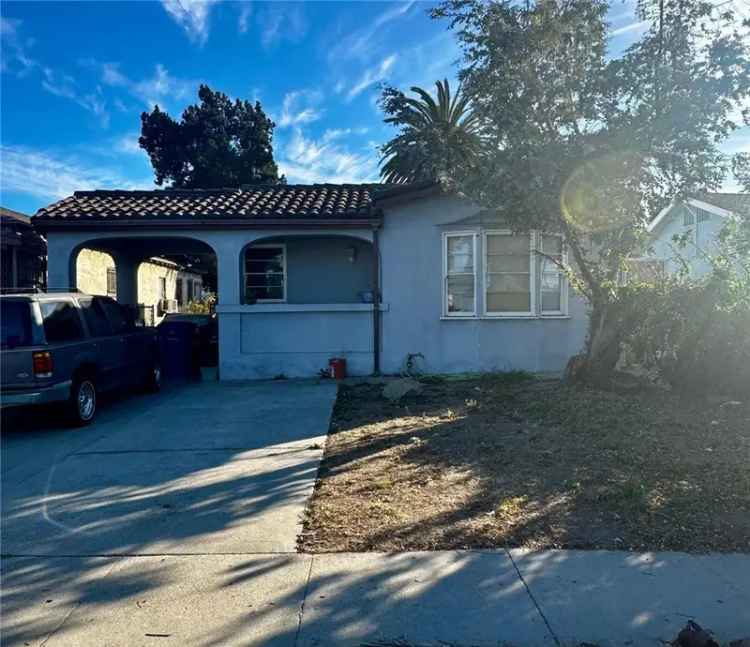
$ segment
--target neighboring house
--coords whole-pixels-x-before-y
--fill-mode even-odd
[[[588,316],[585,301],[573,292],[556,266],[536,252],[557,256],[565,253],[559,237],[538,232],[514,236],[505,225],[466,200],[443,192],[435,183],[402,186],[364,185],[283,185],[207,191],[84,191],[40,210],[35,218],[48,236],[50,285],[69,283],[71,262],[80,247],[105,248],[117,256],[118,301],[136,303],[136,268],[142,260],[165,253],[214,254],[217,268],[220,365],[221,380],[315,375],[335,356],[347,359],[349,374],[399,373],[410,355],[421,355],[420,364],[426,371],[444,373],[499,370],[562,371],[568,359],[583,348]]]
[[[202,276],[195,272],[190,272],[180,265],[169,260],[155,257],[142,262],[138,268],[137,283],[137,302],[141,310],[141,315],[147,325],[156,325],[167,312],[177,312],[185,308],[190,301],[199,300],[202,295]],[[78,254],[76,261],[76,288],[89,294],[107,295],[117,299],[117,275],[114,259],[108,253],[92,249],[84,248]]]
[[[14,289],[29,289],[45,286],[46,256],[46,244],[44,238],[34,230],[29,216],[0,206],[0,259],[1,263],[0,278],[0,288],[6,291]]]
[[[681,268],[682,261],[686,261],[689,267],[691,277],[696,278],[704,275],[712,268],[708,259],[717,251],[718,236],[729,220],[750,213],[750,194],[714,193],[703,193],[687,200],[673,203],[661,211],[648,227],[652,237],[651,244],[653,252],[647,258],[639,259],[640,262],[653,265],[655,261],[662,264],[664,271],[671,273]],[[688,243],[682,248],[674,242],[675,237],[687,235]]]

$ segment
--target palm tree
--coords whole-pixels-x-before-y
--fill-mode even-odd
[[[455,178],[473,167],[481,151],[480,120],[472,110],[468,96],[459,90],[452,98],[448,80],[436,81],[437,101],[426,91],[418,86],[410,89],[418,98],[408,97],[396,88],[386,87],[383,92],[380,104],[387,116],[384,122],[400,127],[399,134],[381,147],[381,178],[386,182],[398,183]]]

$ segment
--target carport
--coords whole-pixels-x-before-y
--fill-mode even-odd
[[[48,283],[51,288],[75,287],[75,260],[82,247],[105,251],[115,259],[118,301],[129,304],[137,304],[137,271],[139,263],[153,256],[180,254],[201,256],[214,255],[216,264],[219,326],[219,373],[222,380],[279,377],[310,377],[318,374],[332,356],[346,358],[350,374],[366,375],[378,370],[380,314],[378,230],[383,220],[373,201],[373,185],[283,185],[207,191],[82,191],[37,212],[35,225],[47,234],[48,247]]]

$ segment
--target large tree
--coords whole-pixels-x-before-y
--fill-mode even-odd
[[[468,96],[459,90],[452,97],[449,84],[446,80],[436,82],[436,99],[421,87],[410,87],[416,97],[409,97],[394,87],[385,87],[379,104],[386,115],[384,122],[399,127],[399,133],[381,148],[381,176],[384,181],[398,183],[452,178],[472,170],[482,149],[478,120],[472,112]]]
[[[243,184],[277,183],[281,181],[273,156],[272,137],[275,124],[265,114],[259,102],[242,101],[238,99],[233,102],[224,93],[212,91],[207,85],[201,85],[198,92],[200,102],[185,109],[179,123],[157,106],[149,113],[145,112],[141,115],[141,135],[138,143],[149,155],[158,186],[166,183],[172,188],[212,188],[237,187]]]
[[[625,259],[643,244],[646,223],[663,205],[693,191],[719,189],[731,163],[718,146],[742,122],[742,109],[750,94],[750,38],[746,24],[741,24],[723,2],[716,6],[696,0],[641,0],[638,15],[648,25],[642,37],[617,58],[608,56],[608,3],[604,0],[540,0],[521,3],[512,1],[448,0],[432,12],[435,17],[449,19],[463,48],[464,58],[460,78],[489,144],[482,166],[461,181],[462,189],[480,204],[496,213],[518,231],[540,229],[564,234],[570,254],[566,271],[591,304],[591,320],[582,373],[597,379],[612,371],[627,326],[628,300],[633,293],[618,282]]]

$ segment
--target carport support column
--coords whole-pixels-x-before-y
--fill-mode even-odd
[[[250,243],[256,236],[251,234],[245,237],[235,236],[228,240],[221,240],[213,242],[213,248],[216,254],[217,266],[218,301],[220,306],[235,306],[241,304],[241,280],[242,272],[241,252],[245,244]],[[218,318],[219,336],[219,375],[221,380],[233,379],[234,373],[234,366],[241,355],[242,350],[242,328],[241,315],[237,313],[225,313],[219,312]]]
[[[73,255],[79,241],[75,237],[55,232],[47,232],[47,282],[48,288],[63,290],[75,289],[76,285],[75,260]]]
[[[121,254],[113,254],[116,272],[117,301],[122,304],[133,305],[137,305],[138,301],[138,283],[137,278],[139,266],[143,259],[129,254],[119,253]]]

